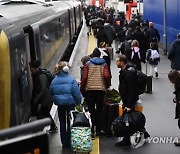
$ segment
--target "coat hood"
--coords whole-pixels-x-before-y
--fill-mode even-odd
[[[92,57],[89,61],[94,64],[97,65],[101,65],[105,63],[105,60],[101,58],[95,57],[93,59]]]

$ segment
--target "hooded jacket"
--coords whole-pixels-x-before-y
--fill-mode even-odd
[[[171,68],[173,69],[180,70],[180,39],[177,39],[171,44],[170,49],[168,55],[168,59],[171,60]]]
[[[109,82],[110,76],[107,64],[106,64],[104,59],[96,57],[95,57],[91,59],[85,64],[82,78],[81,83],[81,92],[84,93],[85,91],[96,90],[106,91],[106,90],[109,86]]]

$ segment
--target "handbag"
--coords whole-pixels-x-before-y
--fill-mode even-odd
[[[71,127],[92,127],[92,124],[90,115],[89,111],[85,111],[83,106],[83,110],[84,111],[80,112],[76,110],[77,109],[70,111],[70,123]]]

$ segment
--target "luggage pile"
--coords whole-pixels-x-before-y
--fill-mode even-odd
[[[102,129],[109,137],[112,136],[111,125],[114,119],[118,117],[119,115],[119,104],[121,100],[121,98],[118,91],[114,89],[109,89],[111,90],[107,90],[106,99],[104,103],[103,112],[103,120]]]

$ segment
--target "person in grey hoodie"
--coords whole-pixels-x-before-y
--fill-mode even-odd
[[[168,55],[168,58],[171,62],[171,68],[176,70],[180,70],[180,33],[177,34],[177,39],[173,41],[170,47]]]

